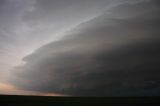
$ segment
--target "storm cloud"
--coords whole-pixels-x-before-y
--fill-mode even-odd
[[[70,95],[77,96],[114,96],[143,95],[160,95],[160,77],[159,79],[160,71],[160,30],[159,32],[160,26],[160,2],[157,0],[148,0],[138,3],[126,3],[118,5],[108,10],[103,14],[93,19],[86,22],[82,23],[76,27],[66,33],[64,37],[58,41],[42,46],[33,53],[29,55],[24,58],[25,64],[14,68],[12,71],[12,75],[10,79],[11,83],[20,89],[27,90],[44,92],[51,93],[57,93]]]
[[[0,82],[7,82],[9,76],[10,70],[14,67],[23,63],[22,58],[31,53],[35,50],[43,45],[60,38],[66,30],[70,29],[74,26],[84,21],[92,18],[96,16],[102,12],[107,8],[112,6],[113,2],[109,0],[103,0],[99,1],[95,0],[93,3],[93,0],[86,0],[86,2],[77,0],[64,0],[29,0],[1,0],[0,3],[0,59]],[[83,4],[83,8],[81,8],[82,6]],[[118,3],[113,3],[116,4]]]

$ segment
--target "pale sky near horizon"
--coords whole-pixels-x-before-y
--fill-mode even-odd
[[[159,25],[156,23],[159,22],[159,15],[156,14],[159,12],[159,0],[0,0],[0,94],[24,94],[47,95],[56,95],[60,94],[73,95],[93,95],[99,95],[92,92],[102,89],[103,93],[103,86],[109,86],[108,92],[114,85],[114,89],[121,82],[117,82],[111,78],[107,79],[103,78],[108,85],[100,83],[99,76],[95,75],[97,68],[100,69],[105,70],[103,62],[104,60],[99,58],[107,53],[106,58],[110,60],[107,56],[110,56],[110,51],[119,50],[123,53],[121,50],[129,45],[136,52],[132,43],[139,42],[145,42],[141,45],[149,45],[150,48],[155,45],[147,41],[148,38],[155,40],[155,38],[159,40],[158,32]],[[144,75],[145,82],[140,78],[136,81],[141,81],[141,85],[152,82],[157,84],[160,80],[156,79],[151,79]],[[107,70],[116,70],[110,66],[117,64],[115,60],[111,55],[111,61]],[[132,61],[128,66],[135,67],[139,67]],[[143,62],[138,64],[144,64],[143,59],[136,61]],[[78,70],[74,72],[68,71],[74,69]],[[130,83],[123,81],[124,85]],[[84,85],[82,79],[86,79]],[[106,92],[106,95],[114,95]],[[133,85],[126,85],[132,88]],[[126,53],[130,49],[125,49]],[[117,57],[121,54],[115,55],[114,57]],[[157,65],[158,59],[155,63],[154,65]],[[149,48],[145,51],[151,51]],[[129,52],[130,56],[134,55]],[[105,72],[101,71],[100,75]],[[132,78],[128,80],[132,82]],[[91,83],[95,81],[95,85]],[[113,85],[109,84],[113,81]],[[96,88],[99,84],[100,88]],[[134,65],[129,65],[133,62]],[[154,37],[149,35],[155,35]],[[101,45],[107,45],[104,47]],[[120,48],[122,49],[114,49],[116,48]],[[148,54],[149,57],[152,54]],[[74,61],[78,59],[80,61]],[[124,94],[129,94],[128,92]],[[119,46],[122,45],[122,48]],[[144,63],[147,64],[151,63]]]

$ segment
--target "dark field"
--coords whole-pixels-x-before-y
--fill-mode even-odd
[[[66,106],[93,106],[91,105],[98,106],[124,106],[124,105],[128,106],[145,105],[160,105],[160,97],[59,97],[35,96],[17,96],[1,95],[0,98],[0,106],[55,106],[59,105]]]

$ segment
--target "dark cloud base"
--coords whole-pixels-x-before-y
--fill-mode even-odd
[[[157,0],[153,0],[149,2],[145,2],[137,4],[127,4],[113,8],[114,11],[111,11],[111,14],[109,18],[105,15],[100,16],[88,22],[82,24],[70,32],[70,34],[59,41],[51,43],[42,47],[36,51],[32,54],[24,58],[24,61],[27,61],[25,65],[17,67],[12,71],[13,76],[11,77],[10,82],[18,87],[18,88],[28,90],[44,92],[52,92],[71,95],[78,96],[153,96],[160,95],[160,39],[159,35],[160,21],[158,13],[160,12],[159,3]],[[114,17],[117,12],[122,12],[116,17]],[[141,7],[139,11],[135,11],[137,7]],[[132,14],[128,14],[131,10]],[[146,11],[144,9],[147,7]]]

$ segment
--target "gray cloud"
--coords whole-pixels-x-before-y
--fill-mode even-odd
[[[10,82],[20,89],[24,89],[29,90],[45,92],[53,92],[72,95],[79,96],[109,96],[142,95],[159,95],[160,93],[159,86],[160,88],[160,77],[159,79],[160,71],[159,73],[160,67],[160,54],[160,35],[159,37],[160,19],[159,14],[160,10],[159,6],[160,4],[158,0],[153,0],[151,1],[144,2],[133,4],[128,4],[128,3],[117,6],[111,9],[104,14],[89,21],[81,24],[72,30],[66,33],[68,34],[60,40],[41,47],[32,54],[24,58],[25,64],[21,66],[17,67],[12,71],[12,75],[10,79]]]
[[[25,40],[22,41],[24,34],[18,34],[17,31],[18,29],[18,32],[23,32],[24,24],[24,23],[22,20],[23,15],[31,6],[31,2],[34,0],[21,1],[23,0],[0,0],[0,59],[0,82],[6,81],[6,80],[8,77],[9,70],[18,63],[20,57],[21,58],[23,54],[22,52],[24,51],[21,51],[23,49],[21,49],[22,45],[26,47],[24,43],[21,43],[27,41]],[[17,51],[20,52],[22,53],[17,56]]]
[[[15,66],[21,64],[22,62],[22,58],[34,51],[34,50],[47,43],[56,40],[62,34],[64,30],[67,30],[83,21],[93,17],[101,13],[106,6],[107,6],[110,0],[104,1],[106,0],[96,1],[92,2],[91,0],[85,2],[79,0],[76,2],[72,0],[68,0],[67,2],[63,0],[28,0],[0,0],[0,59],[1,57],[0,64],[0,81],[8,79],[9,75],[9,70]],[[80,4],[84,5],[86,2],[85,10],[84,8],[80,8],[79,4]],[[73,6],[71,5],[72,3],[73,1]]]

